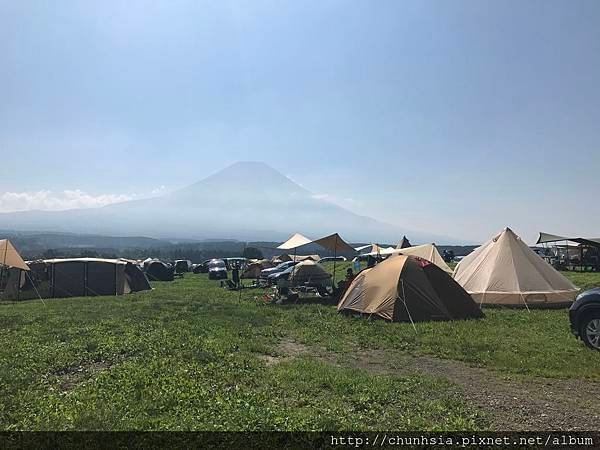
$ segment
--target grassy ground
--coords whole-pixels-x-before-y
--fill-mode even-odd
[[[302,429],[412,429],[435,430],[487,428],[489,422],[486,413],[455,394],[455,388],[446,379],[421,373],[381,374],[354,368],[349,361],[351,355],[375,349],[458,360],[508,376],[600,379],[600,355],[587,350],[569,334],[566,311],[536,311],[486,310],[487,318],[479,321],[417,324],[417,332],[408,324],[393,324],[338,315],[334,306],[312,302],[294,305],[270,305],[263,300],[263,291],[248,289],[241,294],[224,290],[203,275],[189,275],[172,283],[156,283],[154,291],[119,297],[61,299],[0,304],[0,426],[4,429],[203,429],[215,430]],[[281,358],[286,351],[283,342],[303,348],[294,358]],[[587,274],[584,283],[600,285],[600,276]],[[337,277],[341,280],[348,264],[337,265]]]

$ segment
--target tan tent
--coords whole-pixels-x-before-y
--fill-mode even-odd
[[[453,273],[452,269],[448,266],[434,244],[425,244],[417,246],[404,248],[396,251],[402,254],[407,255],[417,256],[432,262],[445,271],[451,274]]]
[[[29,271],[29,268],[12,244],[8,239],[3,239],[5,240],[0,240],[0,266],[10,267],[17,268],[22,270]]]
[[[270,260],[266,259],[255,261],[249,264],[242,274],[242,278],[259,278],[262,270],[274,267],[274,264]]]
[[[338,304],[338,311],[348,310],[370,315],[376,315],[390,321],[406,321],[451,320],[483,317],[481,310],[467,293],[446,273],[433,263],[417,257],[402,255],[394,255],[372,268],[361,271],[355,278]]]
[[[288,250],[303,246],[312,242],[312,240],[306,237],[299,233],[296,233],[290,237],[287,241],[277,247],[279,249]]]
[[[298,262],[307,260],[318,261],[322,258],[320,256],[316,254],[310,255],[297,255],[283,254],[285,255],[280,255],[275,259],[280,261],[281,262],[294,261]]]
[[[483,304],[518,306],[561,306],[571,303],[576,295],[577,289],[572,283],[548,264],[526,245],[509,227],[460,261],[454,272],[454,279],[469,292],[476,301]]]
[[[322,265],[311,260],[307,260],[299,263],[295,266],[289,278],[290,284],[294,285],[307,284],[314,286],[327,286],[331,285],[331,275],[326,271]]]

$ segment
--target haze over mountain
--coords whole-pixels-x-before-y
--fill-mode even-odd
[[[117,203],[98,208],[76,209],[61,211],[26,211],[0,214],[0,229],[47,231],[146,236],[158,238],[187,238],[191,239],[230,238],[245,240],[283,240],[293,232],[298,231],[315,238],[329,233],[338,232],[346,239],[358,242],[396,242],[406,233],[415,242],[433,241],[444,244],[455,243],[454,239],[420,233],[413,230],[405,230],[367,216],[359,215],[322,199],[266,164],[258,162],[238,162],[194,184],[159,197]]]

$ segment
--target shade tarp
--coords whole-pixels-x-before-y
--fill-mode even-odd
[[[287,250],[296,248],[308,244],[312,242],[312,240],[303,235],[299,233],[295,233],[286,241],[276,248],[281,249]]]
[[[478,303],[514,306],[523,306],[532,305],[549,307],[571,303],[577,294],[578,288],[526,245],[510,228],[506,229],[461,260],[454,272],[454,278]]]
[[[342,239],[338,233],[334,233],[334,234],[318,239],[312,242],[321,246],[331,251],[338,253],[355,253],[355,249],[350,245]]]
[[[8,239],[0,240],[0,266],[11,267],[29,271],[30,269],[12,244]]]
[[[560,236],[542,232],[540,232],[536,244],[549,243],[564,241],[569,241],[591,246],[600,247],[600,238],[592,238],[572,237],[568,237]]]

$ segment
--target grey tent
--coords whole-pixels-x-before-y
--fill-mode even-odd
[[[397,244],[396,249],[402,249],[412,247],[411,243],[410,242],[407,238],[406,236],[403,236],[402,240]]]
[[[147,276],[150,281],[173,281],[175,269],[171,266],[159,260],[149,260],[144,261],[144,270]]]
[[[9,278],[3,298],[17,300],[22,299],[45,298],[89,296],[119,295],[151,289],[146,277],[138,266],[128,261],[115,259],[81,258],[57,259],[28,262],[29,271],[26,277],[22,269],[11,269]]]

